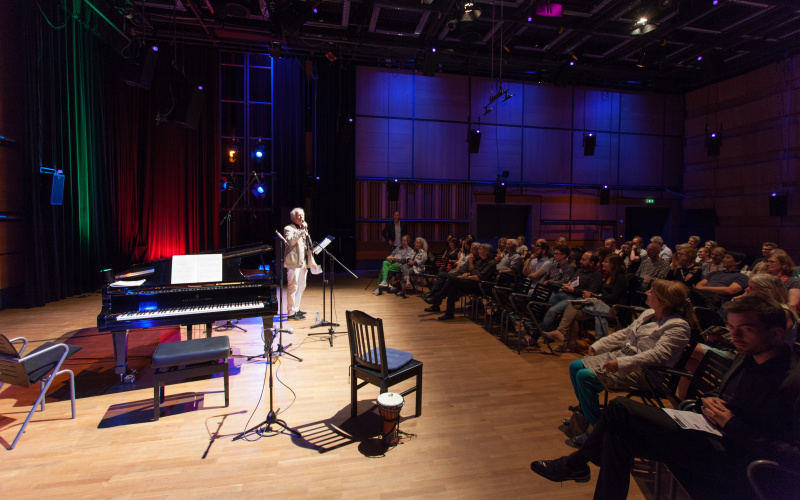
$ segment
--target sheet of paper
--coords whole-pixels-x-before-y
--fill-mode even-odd
[[[715,427],[701,414],[690,411],[683,411],[666,408],[662,408],[677,424],[683,428],[696,430],[719,436],[722,436],[721,432]]]
[[[142,279],[140,280],[119,280],[111,283],[110,287],[134,287],[141,286],[147,280]]]
[[[222,282],[222,254],[218,253],[214,254],[184,255],[177,255],[172,257],[172,263],[171,284],[177,284],[217,282]]]
[[[317,255],[325,248],[329,245],[334,238],[334,237],[329,235],[312,250],[313,254]]]

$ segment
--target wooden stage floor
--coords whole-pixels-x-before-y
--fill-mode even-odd
[[[458,314],[455,321],[439,322],[418,297],[373,296],[366,279],[336,278],[334,321],[341,324],[335,331],[345,333],[345,310],[359,309],[384,320],[388,346],[413,352],[424,364],[422,417],[414,418],[414,395],[407,396],[399,429],[406,433],[398,446],[387,450],[380,445],[381,421],[374,402],[379,390],[372,385],[359,390],[358,417],[350,420],[347,335],[336,334],[331,348],[327,337],[309,335],[326,329],[310,329],[316,311],[322,311],[322,293],[319,278],[311,278],[302,305],[309,319],[289,322],[296,332],[282,339],[303,362],[284,357],[275,364],[275,408],[280,410],[279,417],[302,433],[302,438],[276,433],[233,442],[231,437],[266,418],[264,385],[268,364],[263,360],[246,361],[246,356],[263,352],[259,320],[242,321],[248,332],[228,332],[235,355],[230,359],[230,407],[224,407],[222,378],[206,378],[167,387],[167,400],[159,422],[152,421],[152,385],[148,361],[158,343],[178,340],[186,331],[164,328],[132,332],[129,341],[130,365],[141,372],[134,384],[120,384],[114,373],[111,337],[94,329],[100,306],[100,294],[69,298],[37,309],[0,311],[0,330],[9,337],[25,336],[34,341],[55,340],[81,345],[84,349],[65,364],[76,373],[77,419],[71,420],[66,376],[53,382],[45,413],[37,413],[14,450],[7,450],[35,398],[36,391],[7,386],[0,389],[0,438],[2,461],[0,476],[4,498],[194,498],[205,497],[320,498],[592,498],[597,468],[590,483],[551,483],[529,471],[531,460],[554,458],[572,452],[558,426],[575,400],[568,378],[567,366],[577,355],[554,356],[533,352],[518,355],[473,322]],[[631,498],[644,498],[632,480]],[[395,387],[397,393],[412,385],[408,382]]]

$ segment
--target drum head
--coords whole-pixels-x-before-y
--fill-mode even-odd
[[[378,396],[377,400],[378,406],[389,407],[393,407],[397,406],[402,405],[404,401],[403,397],[399,394],[390,392],[386,392],[388,393],[383,393]]]

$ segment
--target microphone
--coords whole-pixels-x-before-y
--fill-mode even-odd
[[[293,328],[291,327],[289,327],[285,329],[273,328],[270,329],[274,332],[283,333],[293,334]]]

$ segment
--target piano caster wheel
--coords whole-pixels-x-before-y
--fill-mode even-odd
[[[134,383],[138,374],[139,373],[135,370],[130,370],[124,375],[123,380],[123,382],[126,383],[130,384]]]

